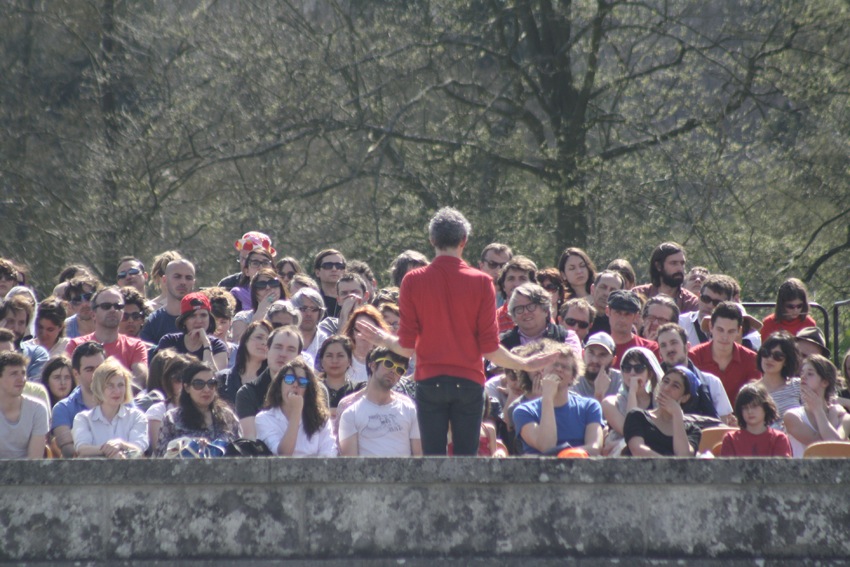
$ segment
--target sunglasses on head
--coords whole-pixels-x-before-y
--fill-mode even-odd
[[[269,279],[271,280],[257,281],[255,284],[255,288],[258,290],[262,290],[268,288],[279,287],[279,280],[275,279]]]
[[[142,273],[141,269],[137,268],[131,268],[127,270],[117,273],[117,279],[124,279],[129,276],[133,276],[138,275]]]
[[[581,329],[586,329],[589,327],[589,323],[585,321],[581,321],[573,318],[565,318],[564,321],[565,325],[573,327],[577,327]]]
[[[774,351],[768,352],[762,348],[761,352],[762,358],[770,358],[777,362],[781,362],[785,361],[786,357],[784,353],[780,351]]]
[[[377,359],[375,361],[376,364],[382,364],[386,368],[393,369],[395,373],[399,376],[403,376],[407,369],[406,366],[397,363],[387,358],[383,358]]]
[[[306,377],[299,377],[293,374],[286,374],[283,378],[283,382],[287,385],[292,385],[297,382],[298,386],[302,388],[306,388],[309,384],[309,379]]]
[[[623,363],[620,368],[623,373],[629,372],[630,373],[634,373],[638,374],[642,372],[647,369],[647,365],[642,363],[630,364],[632,363]]]
[[[105,303],[100,303],[93,307],[96,309],[108,310],[113,309],[119,311],[125,308],[123,303],[109,303],[103,302]]]
[[[712,298],[706,294],[702,294],[699,299],[704,303],[713,305],[715,307],[719,305],[719,303],[723,300],[719,299],[716,299]]]
[[[87,302],[91,301],[92,297],[93,297],[94,293],[84,293],[80,295],[71,299],[70,302],[73,304],[79,304],[83,302]]]
[[[122,317],[122,321],[130,321],[128,320],[139,321],[144,320],[145,316],[144,313],[140,312],[127,313],[125,312]]]
[[[327,270],[335,269],[340,270],[345,270],[346,264],[342,262],[324,262],[320,264],[320,268]]]
[[[193,379],[190,384],[194,390],[200,391],[207,387],[212,390],[218,389],[218,383],[216,379],[211,379],[206,381],[199,379]]]

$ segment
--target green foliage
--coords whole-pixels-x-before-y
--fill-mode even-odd
[[[628,257],[644,279],[651,250],[661,240],[677,240],[686,245],[690,262],[738,276],[747,299],[770,299],[784,277],[807,277],[815,299],[825,304],[850,295],[847,283],[850,151],[848,7],[846,3],[737,0],[710,3],[680,2],[485,0],[202,2],[55,1],[15,0],[0,5],[0,52],[2,56],[0,166],[2,255],[27,260],[42,293],[65,262],[86,262],[109,281],[117,254],[132,253],[148,260],[163,249],[178,248],[197,261],[201,283],[211,284],[234,268],[232,242],[243,232],[257,228],[271,234],[282,253],[306,259],[328,245],[369,262],[383,280],[394,255],[408,247],[429,253],[424,227],[435,208],[449,204],[461,208],[474,224],[469,259],[489,241],[502,241],[546,266],[568,245],[585,246],[600,266],[617,257]]]

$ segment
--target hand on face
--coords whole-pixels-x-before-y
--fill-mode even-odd
[[[657,397],[658,407],[673,416],[683,416],[683,412],[679,401],[674,399],[668,395],[660,392]]]
[[[553,373],[544,376],[541,380],[541,386],[542,396],[545,398],[553,398],[561,381],[561,377]]]
[[[285,414],[289,421],[292,421],[295,417],[300,417],[304,404],[303,394],[295,388],[285,393]]]

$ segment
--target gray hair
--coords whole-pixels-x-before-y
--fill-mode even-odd
[[[311,300],[324,311],[326,308],[321,294],[317,291],[311,288],[301,288],[295,293],[291,299],[291,303],[298,309],[307,306],[305,302],[306,298]]]
[[[518,296],[522,296],[534,303],[545,307],[547,312],[551,313],[551,302],[549,293],[541,286],[535,283],[527,282],[514,289],[508,302],[508,312],[513,318],[513,312]]]
[[[300,312],[291,301],[285,300],[277,300],[269,308],[266,314],[265,319],[270,322],[273,316],[282,312],[288,314],[293,317],[293,324],[296,326],[300,325],[301,321],[301,314]]]
[[[442,250],[458,247],[461,243],[470,236],[472,232],[472,228],[469,222],[460,211],[450,207],[444,207],[437,212],[432,218],[429,224],[429,236],[435,248]]]

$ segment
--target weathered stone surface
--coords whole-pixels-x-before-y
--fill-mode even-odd
[[[210,563],[283,560],[325,562],[379,560],[401,565],[419,558],[503,560],[529,558],[570,561],[566,564],[588,566],[597,560],[626,557],[628,565],[665,565],[676,558],[707,565],[759,564],[838,564],[850,556],[850,504],[850,469],[844,460],[717,459],[713,460],[658,459],[578,460],[536,459],[267,459],[105,461],[101,460],[1,461],[0,469],[0,562],[76,561],[100,564],[194,560]]]

